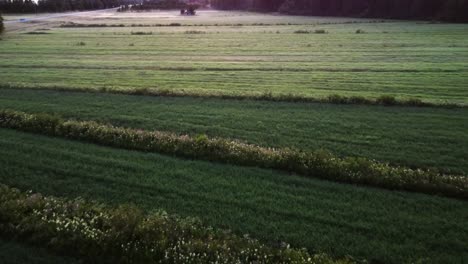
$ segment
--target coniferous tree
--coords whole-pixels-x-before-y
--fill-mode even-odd
[[[0,15],[0,34],[2,34],[4,30],[3,18],[1,14]]]
[[[409,19],[438,19],[455,22],[468,22],[468,0],[212,0],[211,3],[213,7],[220,9],[255,9],[259,11],[279,11],[284,13],[300,15],[341,16],[363,17],[384,18]]]

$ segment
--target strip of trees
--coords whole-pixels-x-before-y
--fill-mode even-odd
[[[47,12],[81,11],[82,10],[92,10],[110,8],[117,7],[121,5],[124,1],[120,0],[39,0],[37,3],[31,0],[0,0],[0,10],[5,13],[24,13]]]
[[[2,34],[4,30],[3,18],[1,14],[0,15],[0,34]]]
[[[274,12],[278,11],[283,13],[299,15],[338,16],[369,17],[376,18],[415,19],[436,20],[440,20],[456,22],[468,22],[468,0],[212,0],[212,7],[220,9],[250,10]]]
[[[197,9],[199,5],[193,5],[189,4],[184,1],[180,0],[143,0],[143,2],[131,5],[122,5],[118,10],[119,12],[130,11],[137,11],[135,12],[144,11],[148,11],[161,9],[165,10],[170,9],[185,9],[191,7],[189,6],[193,6],[193,10]]]

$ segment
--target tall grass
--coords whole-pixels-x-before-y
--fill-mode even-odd
[[[219,138],[209,138],[205,136],[191,137],[187,135],[180,136],[171,133],[155,131],[153,132],[119,127],[93,122],[66,121],[54,116],[29,114],[21,112],[2,110],[0,114],[0,127],[10,128],[47,135],[85,141],[108,146],[144,151],[155,152],[187,158],[192,158],[245,166],[254,166],[282,170],[299,174],[305,176],[347,183],[367,185],[395,190],[403,190],[463,199],[468,199],[468,177],[442,174],[434,170],[411,169],[404,167],[395,166],[363,158],[340,158],[324,151],[308,152],[292,149],[281,149],[267,148]]]

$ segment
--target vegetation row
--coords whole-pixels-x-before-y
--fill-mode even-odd
[[[212,0],[211,3],[215,8],[224,9],[231,9],[271,11],[278,11],[283,13],[301,15],[330,16],[344,16],[367,17],[407,19],[437,19],[458,22],[464,22],[468,21],[468,0],[407,0],[403,1],[397,0],[349,0],[345,1],[341,0]]]
[[[246,235],[240,237],[228,231],[216,230],[202,224],[199,220],[190,218],[181,218],[161,211],[147,214],[132,205],[123,205],[113,208],[80,199],[68,200],[44,196],[30,192],[23,192],[0,184],[0,233],[4,236],[40,246],[46,246],[49,250],[62,255],[71,255],[83,259],[88,263],[322,263],[352,263],[347,260],[335,261],[323,254],[311,255],[304,249],[292,249],[285,241],[271,246],[260,243]]]
[[[4,30],[3,18],[1,14],[0,15],[0,34],[2,34]]]
[[[219,26],[228,27],[237,26],[235,27],[252,26],[307,26],[326,25],[349,24],[365,24],[386,23],[391,20],[355,20],[353,21],[340,21],[334,22],[316,21],[313,23],[273,23],[224,23],[220,24],[216,23],[212,24],[184,24],[173,22],[174,23],[163,24],[159,23],[155,24],[121,24],[89,23],[83,23],[67,22],[60,25],[60,27],[67,28],[82,28],[117,27],[182,27],[215,27]]]
[[[365,185],[385,188],[393,190],[403,190],[463,199],[468,199],[468,177],[461,175],[450,175],[441,173],[436,170],[413,169],[405,167],[395,166],[364,158],[349,157],[345,158],[339,158],[325,151],[307,152],[288,148],[282,149],[267,148],[235,141],[218,138],[211,139],[204,135],[193,137],[186,135],[182,136],[167,132],[138,130],[91,122],[64,120],[55,116],[44,114],[29,114],[22,112],[4,110],[0,112],[0,127],[9,128],[46,135],[85,141],[102,145],[121,148],[159,153],[181,157],[206,160],[244,166],[254,166],[271,169],[276,169],[311,177],[347,183]]]
[[[85,10],[90,10],[110,8],[117,7],[126,0],[95,0],[91,1],[87,0],[42,0],[38,1],[26,0],[2,0],[0,3],[0,10],[6,13],[25,13],[48,12],[80,11]]]
[[[0,87],[8,89],[14,88],[29,89],[35,89],[61,91],[75,92],[106,93],[130,95],[151,96],[183,97],[204,98],[210,98],[230,100],[247,100],[260,101],[283,102],[308,103],[352,104],[361,105],[399,106],[418,107],[458,108],[467,108],[468,105],[448,102],[432,102],[424,101],[418,98],[400,99],[390,95],[383,95],[376,98],[372,98],[361,96],[346,96],[334,94],[324,97],[314,97],[302,95],[288,94],[275,94],[268,92],[257,94],[231,94],[215,92],[182,91],[163,89],[139,88],[102,88],[96,89],[92,88],[70,87],[31,87],[23,86],[5,85]],[[186,68],[180,68],[180,70],[186,70],[190,71],[192,69]]]

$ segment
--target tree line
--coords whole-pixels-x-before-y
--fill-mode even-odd
[[[332,16],[342,16],[363,17],[378,18],[411,19],[438,20],[457,22],[468,22],[468,0],[212,0],[211,3],[214,8],[227,10],[231,9],[276,12],[278,11],[286,14],[303,15]]]
[[[90,10],[110,8],[117,7],[121,5],[125,1],[119,0],[39,0],[37,3],[31,0],[0,0],[0,11],[7,13],[24,13],[47,12],[56,12],[73,11]]]
[[[288,14],[301,15],[365,17],[378,18],[413,19],[438,20],[457,22],[468,22],[468,0],[211,0],[211,5],[215,8],[229,10],[235,9],[240,10],[251,10],[273,12],[280,12]],[[37,3],[32,0],[0,0],[0,11],[7,13],[61,12],[66,11],[92,10],[117,7],[122,5],[149,2],[166,2],[171,3],[180,1],[162,0],[152,0],[148,1],[132,0],[39,0]]]
[[[0,13],[0,34],[3,33],[4,30],[3,19],[2,15]]]

